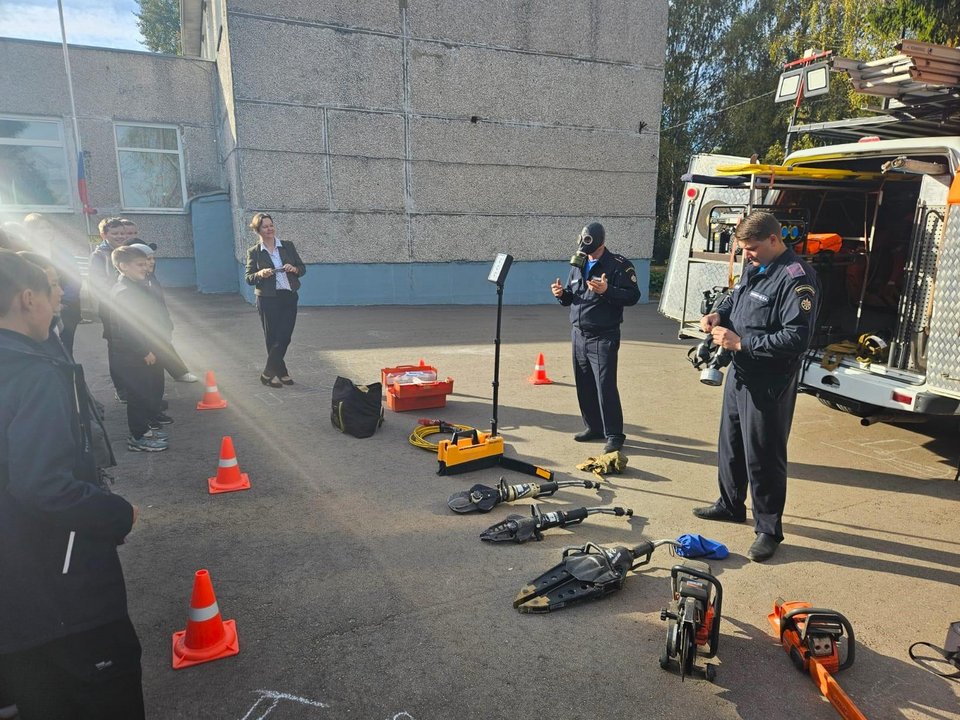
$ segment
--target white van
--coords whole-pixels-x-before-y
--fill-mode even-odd
[[[751,166],[746,158],[700,154],[691,159],[659,309],[662,314],[679,322],[679,338],[702,338],[698,323],[713,290],[734,287],[743,265],[731,235],[740,217],[759,206],[773,211],[784,224],[786,239],[817,271],[822,287],[816,336],[802,368],[799,391],[817,396],[825,405],[861,416],[865,424],[913,415],[960,415],[960,136],[882,139],[863,136],[860,141],[793,152],[781,167]],[[835,352],[843,340],[858,345],[860,351]]]

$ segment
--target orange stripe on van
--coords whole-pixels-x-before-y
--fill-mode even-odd
[[[954,177],[954,179],[949,189],[947,201],[948,205],[956,205],[960,204],[960,173]]]

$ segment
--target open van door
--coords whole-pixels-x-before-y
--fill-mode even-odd
[[[680,322],[678,337],[697,337],[702,335],[699,329],[700,308],[704,293],[717,286],[727,287],[729,280],[729,261],[725,253],[721,253],[709,237],[709,219],[712,211],[727,206],[745,206],[749,201],[749,190],[744,188],[732,188],[698,182],[696,176],[713,176],[717,166],[747,163],[749,159],[736,156],[702,154],[691,157],[688,174],[693,178],[685,183],[679,211],[677,215],[674,237],[659,307],[660,314]]]
[[[927,351],[927,385],[934,393],[960,399],[960,173],[953,180],[948,196],[948,206],[934,282],[933,307]]]

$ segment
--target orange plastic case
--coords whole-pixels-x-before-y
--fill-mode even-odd
[[[448,377],[445,381],[411,385],[401,385],[396,383],[387,389],[387,406],[397,412],[445,407],[447,395],[451,394],[453,389],[453,379]]]
[[[397,412],[446,407],[446,396],[452,393],[454,380],[448,377],[445,381],[438,380],[434,382],[401,385],[397,383],[387,384],[387,378],[391,375],[397,375],[412,371],[432,371],[439,376],[435,367],[427,365],[421,358],[418,365],[404,365],[381,369],[381,379],[386,391],[386,398],[388,407]]]

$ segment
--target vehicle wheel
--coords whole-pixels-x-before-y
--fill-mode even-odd
[[[857,407],[834,400],[830,398],[818,397],[820,403],[834,410],[860,417],[867,417],[876,413],[879,409],[878,407],[869,405],[862,405]]]
[[[668,669],[670,661],[668,655],[667,648],[664,646],[661,651],[659,659],[659,663],[661,668],[665,670]]]
[[[711,663],[707,663],[705,667],[705,675],[707,680],[711,683],[715,681],[716,675],[716,665]]]

